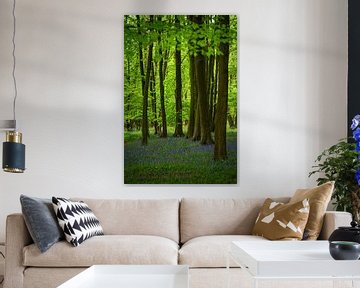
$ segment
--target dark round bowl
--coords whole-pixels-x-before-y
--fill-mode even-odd
[[[360,244],[356,242],[340,241],[331,241],[329,245],[329,250],[332,257],[336,260],[358,260],[360,256]]]

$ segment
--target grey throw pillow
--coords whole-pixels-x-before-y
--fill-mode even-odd
[[[26,225],[32,238],[34,242],[42,253],[46,251],[58,241],[64,238],[63,232],[58,223],[53,207],[51,199],[43,199],[25,196],[26,195],[21,195],[20,198],[23,216],[25,220]]]

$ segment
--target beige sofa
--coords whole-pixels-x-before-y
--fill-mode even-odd
[[[185,264],[190,266],[190,288],[221,288],[226,287],[227,276],[226,269],[226,255],[231,241],[238,240],[269,241],[261,237],[250,235],[253,225],[264,199],[199,199],[185,198],[180,201],[176,199],[109,200],[91,199],[80,199],[86,202],[99,219],[106,235],[91,238],[76,248],[64,241],[59,242],[42,255],[32,241],[21,214],[8,215],[6,229],[6,243],[5,288],[46,288],[55,287],[92,265],[97,264]],[[343,212],[326,212],[321,238],[326,239],[337,226],[348,225],[351,218],[350,214]],[[230,273],[231,287],[237,287],[243,280],[243,272],[235,264],[231,263],[232,268]]]

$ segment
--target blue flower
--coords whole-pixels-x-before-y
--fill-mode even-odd
[[[360,152],[360,142],[356,142],[356,151],[359,152]],[[359,154],[359,156],[360,156],[360,155]]]
[[[359,167],[355,174],[355,179],[357,180],[359,187],[360,185],[360,167]]]
[[[356,142],[360,142],[360,128],[357,128],[357,129],[353,131],[353,136]]]
[[[360,115],[356,115],[352,120],[352,122],[351,129],[354,130],[357,128],[360,123]]]

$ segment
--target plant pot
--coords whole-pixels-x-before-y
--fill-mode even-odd
[[[360,244],[356,242],[340,241],[331,241],[329,245],[329,250],[332,257],[336,260],[358,260],[360,256]]]
[[[337,229],[333,231],[329,238],[329,242],[336,241],[343,241],[356,242],[360,244],[360,226],[357,225],[357,222],[353,221],[349,224],[352,225],[348,227],[346,226],[340,227]]]

